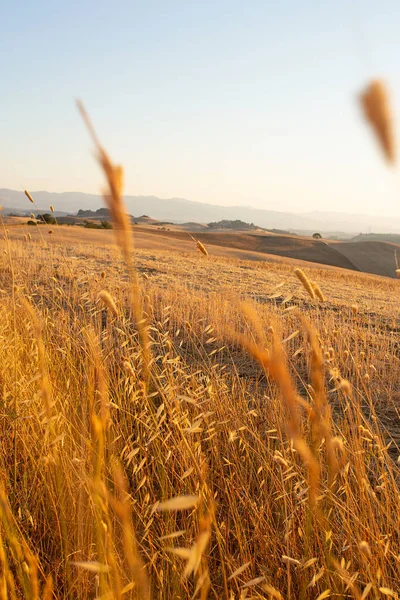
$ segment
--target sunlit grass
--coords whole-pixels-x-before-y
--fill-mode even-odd
[[[310,299],[288,265],[257,265],[208,256],[136,251],[141,302],[150,344],[149,382],[144,376],[143,355],[131,307],[131,284],[115,248],[90,245],[64,246],[55,235],[43,241],[34,230],[31,240],[9,238],[2,242],[0,356],[2,411],[1,587],[10,597],[145,598],[237,597],[313,598],[330,596],[379,598],[398,591],[399,561],[397,410],[399,383],[397,336],[398,281],[314,268],[306,274],[321,287],[326,302]],[[269,359],[278,340],[284,340],[280,359],[289,366],[278,380],[249,355],[249,351],[266,352]],[[315,363],[301,315],[306,315],[321,345],[319,408],[316,414]],[[159,511],[160,503],[184,496],[199,499],[182,510]],[[295,407],[289,404],[284,381],[293,381]],[[239,300],[253,301],[255,308],[247,311]],[[314,462],[311,471],[303,442]]]

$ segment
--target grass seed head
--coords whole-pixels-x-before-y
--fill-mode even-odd
[[[107,290],[101,290],[98,295],[98,299],[100,299],[114,315],[114,316],[118,316],[118,311],[114,300]]]
[[[337,436],[331,438],[330,443],[332,448],[335,449],[340,450],[338,451],[343,452],[344,448],[344,446],[342,438],[341,438]]]
[[[197,248],[203,255],[208,256],[208,252],[203,244],[198,240],[197,243]]]
[[[24,193],[31,203],[34,203],[34,201],[31,195],[28,190],[24,190]]]
[[[309,280],[307,276],[302,269],[296,268],[294,272],[296,276],[302,284],[304,288],[312,299],[315,299],[315,293],[310,280]]]
[[[132,366],[129,361],[124,361],[123,365],[125,369],[130,376],[134,376],[135,374],[134,370]]]
[[[313,282],[311,282],[311,285],[315,295],[321,302],[325,302],[325,298],[322,291],[320,287],[317,283]]]
[[[106,205],[110,212],[111,216],[113,222],[118,243],[123,253],[128,264],[130,264],[132,259],[133,247],[131,231],[131,224],[128,216],[123,198],[123,170],[122,166],[113,164],[107,153],[101,145],[98,139],[95,130],[83,105],[78,101],[78,107],[95,145],[96,149],[97,159],[104,173],[107,182],[107,186],[103,194]]]
[[[368,543],[364,540],[359,543],[359,548],[362,553],[367,556],[370,557],[372,556],[371,549]]]
[[[366,88],[360,97],[361,105],[366,119],[370,124],[373,129],[385,156],[386,160],[390,163],[395,163],[395,146],[393,122],[390,106],[388,89],[384,83],[380,80],[373,80]]]
[[[339,386],[340,388],[346,396],[351,397],[352,392],[352,388],[350,382],[346,379],[342,379]]]

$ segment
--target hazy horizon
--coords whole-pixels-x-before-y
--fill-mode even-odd
[[[350,6],[343,0],[331,6],[309,1],[305,6],[289,0],[276,4],[257,1],[245,8],[240,1],[196,4],[179,2],[121,3],[110,12],[108,3],[88,1],[79,6],[55,6],[47,0],[34,4],[4,5],[0,10],[2,26],[0,61],[3,77],[2,145],[0,151],[0,188],[42,190],[61,193],[68,190],[99,194],[103,179],[93,159],[92,146],[74,104],[75,96],[83,99],[102,141],[114,160],[125,166],[126,194],[185,199],[220,206],[247,206],[261,209],[301,213],[318,210],[354,214],[400,216],[398,169],[387,167],[357,104],[357,96],[370,79],[381,76],[391,88],[394,112],[399,107],[400,75],[397,65],[399,4],[389,0],[383,10],[372,1]]]
[[[318,213],[342,215],[355,216],[382,217],[382,213],[378,212],[374,213],[370,212],[351,212],[343,210],[337,211],[326,209],[322,209],[318,208],[306,210],[280,210],[279,207],[273,207],[271,208],[249,204],[227,204],[206,202],[184,198],[178,196],[160,197],[153,194],[131,194],[125,193],[125,197],[141,197],[156,198],[160,200],[181,200],[184,202],[190,202],[218,207],[231,208],[246,208],[260,210],[272,211],[297,214]],[[44,193],[49,194],[82,194],[90,196],[94,195],[99,197],[99,208],[105,206],[101,192],[97,191],[91,192],[83,192],[79,190],[67,190],[59,191],[38,189],[33,191],[31,188],[30,192],[33,196]],[[0,188],[0,192],[6,190],[23,193],[24,189],[16,190],[9,188]],[[400,218],[400,213],[397,215],[384,214],[385,217]],[[29,202],[27,201],[26,210],[30,208]],[[25,208],[19,206],[19,208]]]

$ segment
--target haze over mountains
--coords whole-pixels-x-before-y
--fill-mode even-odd
[[[207,223],[213,221],[239,219],[269,229],[283,229],[301,233],[313,232],[357,234],[363,232],[400,233],[400,217],[375,216],[318,211],[294,213],[260,209],[244,206],[222,206],[203,203],[177,198],[162,199],[154,196],[128,196],[124,198],[129,212],[136,217],[145,214],[155,219],[180,223],[189,222]],[[105,205],[101,195],[72,192],[57,193],[42,191],[31,192],[39,210],[48,210],[51,203],[58,213],[75,214],[79,209],[94,210]],[[29,212],[32,207],[22,191],[0,189],[0,203],[6,211],[18,211]]]

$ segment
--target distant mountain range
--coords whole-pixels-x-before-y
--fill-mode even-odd
[[[318,211],[295,213],[266,210],[243,206],[222,206],[196,202],[178,198],[161,199],[154,196],[124,196],[128,212],[134,216],[147,215],[157,220],[170,221],[177,223],[190,222],[206,223],[223,220],[242,220],[267,229],[282,229],[304,234],[318,232],[334,235],[342,233],[351,234],[366,233],[371,230],[377,233],[400,233],[400,218]],[[41,191],[30,192],[38,208],[42,211],[48,211],[50,204],[54,206],[58,215],[75,214],[80,210],[95,210],[104,205],[101,195],[72,192],[57,193]],[[6,213],[12,211],[28,214],[33,207],[29,202],[22,191],[0,189],[0,203]]]

